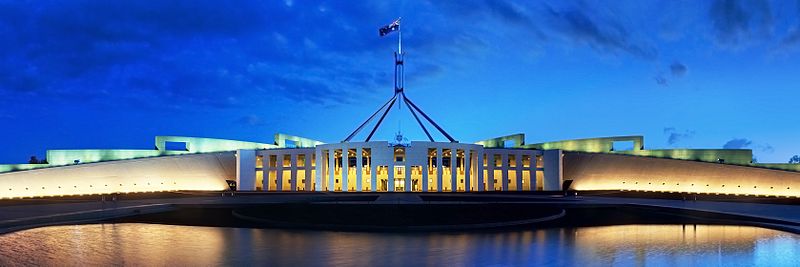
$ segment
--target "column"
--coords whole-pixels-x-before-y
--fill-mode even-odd
[[[523,167],[522,162],[522,154],[518,153],[515,156],[515,163],[516,177],[517,191],[522,191],[523,187],[522,182],[523,181],[522,172]]]
[[[531,156],[530,164],[529,169],[530,177],[530,191],[536,191],[537,185],[536,173],[537,167],[536,169],[537,164],[536,157],[537,153],[532,153]]]
[[[405,167],[404,176],[404,191],[407,192],[411,192],[411,176],[412,178],[411,171],[411,159],[410,155],[411,150],[410,148],[406,148],[404,158],[404,169]]]
[[[464,162],[465,176],[465,191],[468,192],[472,190],[470,190],[471,180],[471,173],[470,173],[472,169],[471,162],[472,153],[469,152],[471,152],[467,147],[465,150]]]
[[[342,178],[342,191],[347,192],[345,191],[349,191],[348,177],[349,167],[349,151],[347,147],[346,146],[342,146],[342,164],[341,168],[342,168],[341,174]]]
[[[276,174],[276,191],[282,191],[283,189],[283,183],[282,179],[283,169],[283,154],[277,154],[276,157],[276,169],[277,167]]]
[[[356,151],[356,180],[356,189],[357,193],[362,191],[363,175],[363,163],[362,148],[357,146]]]
[[[305,173],[305,191],[313,191],[312,186],[313,186],[311,174],[312,167],[311,163],[313,154],[307,153],[305,155],[305,161],[304,165]]]
[[[487,185],[486,191],[494,191],[494,171],[495,165],[494,154],[489,153],[485,155],[487,158],[487,166],[488,170],[487,171],[488,177],[486,177],[487,181]]]
[[[443,173],[442,175],[443,170],[442,163],[442,155],[443,151],[442,148],[436,148],[437,152],[436,154],[437,166],[437,192],[442,192],[443,187],[442,184],[442,180]]]
[[[430,160],[428,154],[428,148],[425,148],[425,162],[422,166],[422,192],[428,192],[428,188],[429,184],[428,182],[429,176],[428,172]]]
[[[324,168],[323,167],[325,162],[322,156],[322,150],[319,146],[315,148],[316,161],[315,170],[316,170],[315,175],[315,182],[316,184],[315,191],[322,191],[324,190],[323,183]]]
[[[377,165],[375,161],[376,157],[374,156],[376,152],[374,148],[370,150],[372,151],[372,152],[370,164],[370,181],[371,185],[370,188],[372,192],[377,192],[377,175],[376,171],[377,169],[376,165]]]
[[[290,157],[290,191],[297,191],[297,167],[298,169],[297,162],[297,155],[296,153],[292,153]]]
[[[267,189],[268,183],[268,178],[269,168],[266,163],[264,166],[261,171],[262,173],[262,191],[268,191],[268,187]]]
[[[387,191],[390,192],[395,192],[394,185],[394,175],[395,177],[394,162],[395,158],[393,152],[394,154],[393,148],[389,148],[390,152],[391,153],[387,164],[388,164],[388,186]]]
[[[328,182],[328,191],[332,192],[335,191],[335,147],[331,146],[328,151],[328,171],[329,175]]]
[[[508,156],[507,152],[504,152],[501,156],[501,167],[502,187],[502,191],[508,191],[508,173],[509,167],[508,160]]]
[[[477,186],[479,192],[485,191],[483,180],[485,179],[483,173],[484,168],[483,165],[484,154],[481,150],[477,150],[477,162],[476,167],[477,165],[476,172],[478,178],[477,181],[478,185]]]
[[[450,163],[451,177],[451,192],[456,192],[457,190],[457,185],[458,181],[457,174],[458,173],[457,168],[457,150],[455,147],[451,148],[451,159]]]

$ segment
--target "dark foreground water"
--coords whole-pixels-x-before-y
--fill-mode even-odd
[[[397,234],[393,233],[360,233],[180,226],[149,224],[97,224],[89,225],[44,227],[0,236],[0,266],[27,265],[71,266],[107,266],[116,265],[161,266],[255,265],[272,266],[589,266],[800,266],[800,236],[789,233],[754,227],[689,225],[634,225],[534,230],[506,232]]]

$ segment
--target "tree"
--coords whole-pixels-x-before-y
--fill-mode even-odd
[[[46,164],[48,163],[46,159],[40,160],[35,156],[31,156],[28,162],[30,164]]]
[[[788,163],[800,163],[800,155],[795,155],[791,158],[790,159]]]

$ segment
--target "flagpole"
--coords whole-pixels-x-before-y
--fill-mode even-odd
[[[398,55],[401,61],[402,59],[403,61],[402,47],[402,28],[398,30]],[[399,77],[397,76],[394,78],[401,80],[398,82],[395,83],[400,85],[399,87],[402,91],[403,87],[403,84],[404,68],[401,67],[400,70]],[[400,104],[402,104],[402,101],[398,103],[398,109],[402,109],[401,108]],[[402,94],[400,94],[400,97],[402,97]]]
[[[402,29],[398,30],[398,51],[401,55],[402,53]]]

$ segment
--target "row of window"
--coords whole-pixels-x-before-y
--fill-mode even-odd
[[[309,154],[296,154],[296,162],[292,163],[291,154],[279,155],[267,155],[267,166],[274,168],[280,162],[283,167],[290,167],[293,165],[299,167],[305,167],[307,157],[311,157],[311,165],[315,167],[316,159],[316,154],[307,153]],[[502,162],[502,154],[483,153],[483,165],[488,167],[488,161],[490,157],[493,161],[495,167],[507,166],[510,167],[517,167],[517,154],[507,154],[505,163]],[[334,152],[335,161],[338,166],[342,166],[342,159],[347,158],[349,167],[357,165],[357,154],[356,149],[348,149],[346,157],[343,154],[341,149],[335,149]],[[538,168],[543,168],[542,155],[519,155],[521,158],[521,164],[526,168],[530,167],[532,160]],[[453,149],[442,149],[442,156],[443,165],[448,166],[452,159]],[[397,162],[404,162],[406,157],[404,148],[397,148],[394,152],[394,160]],[[369,165],[371,157],[371,149],[367,148],[362,148],[362,165]],[[429,149],[428,154],[428,158],[432,165],[436,165],[437,149]],[[466,151],[462,149],[456,149],[456,163],[460,165],[463,160]],[[263,168],[264,164],[264,155],[258,155],[256,161],[257,168]],[[322,153],[327,156],[329,151],[326,150]],[[472,155],[476,155],[476,151],[470,151]]]
[[[295,162],[294,166],[301,167],[305,167],[307,154],[297,154],[296,162]],[[285,155],[281,155],[282,160],[280,165],[283,167],[291,167],[292,165],[291,154],[287,154]],[[278,155],[268,155],[268,166],[272,168],[277,167],[278,159]],[[256,168],[264,168],[264,156],[259,154],[256,158]],[[311,161],[311,167],[315,166],[316,160],[316,154],[309,154]]]
[[[668,185],[666,182],[662,182],[661,185],[665,186]],[[705,187],[711,187],[710,184],[705,184]],[[634,185],[638,185],[639,183],[638,181],[633,183]],[[680,186],[682,184],[678,183],[675,183],[676,186]],[[727,186],[724,184],[721,185],[722,189],[723,188]],[[649,185],[650,185],[654,184],[651,182],[646,183]],[[694,182],[689,185],[691,186],[695,186]],[[737,188],[741,188],[742,187],[741,185],[737,185]],[[769,189],[774,189],[774,186],[770,186]],[[786,187],[787,190],[789,190],[792,188],[790,187]],[[626,184],[626,182],[622,180],[622,184]],[[753,186],[754,189],[759,187],[757,186]],[[671,186],[672,185],[671,183],[669,184]],[[701,186],[703,185],[699,185],[697,186]]]
[[[25,187],[24,190],[30,190],[30,187]],[[79,187],[76,185],[73,186],[74,190],[75,189]],[[13,191],[13,188],[8,188],[8,191]],[[92,188],[94,187],[94,185],[90,185],[87,187]],[[137,183],[133,183],[133,186],[137,186],[138,185]],[[104,184],[104,187],[108,187],[109,186],[108,184]],[[57,186],[58,189],[62,189],[62,186]],[[147,184],[148,186],[152,185],[149,181]],[[178,182],[173,182],[173,185],[176,185],[177,183]],[[42,190],[46,189],[46,187],[41,187]],[[161,182],[160,185],[164,185],[164,182]],[[125,185],[123,184],[119,184],[120,187]]]

